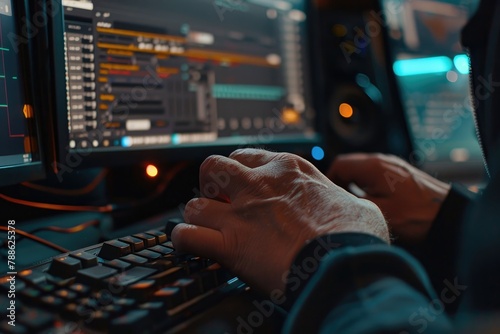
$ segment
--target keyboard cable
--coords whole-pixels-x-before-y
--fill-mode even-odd
[[[91,227],[96,227],[100,225],[100,220],[94,220],[72,227],[68,228],[64,228],[56,226],[41,227],[29,232],[24,232],[29,234],[34,235],[39,232],[46,231],[65,234],[72,234],[76,233],[81,232]],[[5,240],[0,246],[0,248],[4,248],[8,245],[8,240]],[[16,238],[16,244],[23,240],[24,236],[20,235],[22,237]]]
[[[51,242],[36,236],[30,233],[17,229],[15,230],[16,234],[22,236],[31,240],[39,243],[45,246],[53,249],[62,253],[67,253],[71,251],[67,249],[57,245]],[[8,232],[9,228],[4,226],[0,226],[0,231]]]
[[[21,183],[22,186],[39,191],[55,195],[66,196],[80,196],[88,194],[97,188],[109,173],[109,169],[104,169],[100,174],[96,176],[94,180],[84,187],[79,189],[61,189],[44,186],[28,182]]]

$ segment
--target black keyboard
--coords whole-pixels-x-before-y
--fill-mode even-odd
[[[178,325],[212,306],[219,301],[244,289],[245,285],[238,279],[209,259],[177,253],[168,237],[169,229],[168,225],[166,231],[153,230],[128,236],[55,257],[37,266],[18,273],[16,279],[16,327],[11,326],[5,318],[1,320],[0,333],[162,333]],[[0,279],[0,308],[5,311],[9,306],[8,292],[10,287],[9,275]]]

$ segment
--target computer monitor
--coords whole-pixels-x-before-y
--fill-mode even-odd
[[[62,0],[63,15],[55,16],[52,31],[57,112],[59,162],[63,164],[75,155],[79,155],[77,167],[118,163],[135,162],[139,160],[160,158],[172,160],[205,156],[212,153],[223,153],[239,147],[255,146],[299,152],[308,152],[322,140],[318,130],[318,119],[313,107],[310,89],[310,74],[308,34],[308,0],[277,1],[273,0],[177,0],[166,1],[146,0]]]
[[[440,0],[382,0],[390,40],[390,48],[395,60],[393,68],[399,87],[410,134],[413,140],[414,150],[410,158],[415,163],[425,169],[444,174],[456,171],[481,171],[483,168],[481,152],[476,134],[470,96],[469,73],[470,66],[468,58],[460,42],[461,31],[477,5],[478,1]]]
[[[42,157],[39,148],[38,108],[35,107],[33,91],[33,83],[35,76],[33,76],[29,51],[29,40],[22,31],[22,26],[26,23],[21,19],[26,17],[26,7],[24,1],[0,0],[0,186],[12,185],[24,181],[40,178],[44,177],[44,167],[42,163]]]

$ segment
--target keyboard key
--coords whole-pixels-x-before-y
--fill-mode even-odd
[[[147,277],[157,272],[155,269],[142,267],[136,267],[119,274],[109,278],[104,281],[115,289],[125,288],[128,286],[146,278]]]
[[[70,303],[63,306],[63,307],[60,314],[63,317],[70,320],[75,321],[79,319],[79,314],[77,310],[79,306],[75,303]]]
[[[62,278],[70,278],[75,276],[78,270],[82,269],[82,265],[80,260],[68,256],[63,257],[52,259],[48,272],[52,275]]]
[[[159,271],[164,271],[169,269],[175,266],[175,263],[168,259],[162,258],[159,259],[144,266],[151,268],[157,269]]]
[[[37,302],[40,297],[42,294],[42,292],[34,288],[27,288],[20,291],[21,296],[25,298],[26,300],[34,302]]]
[[[195,279],[189,278],[183,278],[176,281],[172,284],[172,287],[176,287],[180,289],[181,289],[183,295],[186,300],[189,300],[201,294],[202,294],[199,284]]]
[[[113,240],[104,243],[100,251],[98,256],[106,260],[113,260],[129,254],[131,253],[131,246],[128,244],[117,240]]]
[[[140,233],[138,234],[134,234],[133,237],[143,240],[146,248],[152,247],[156,245],[157,244],[155,236],[150,235],[145,233]]]
[[[143,250],[145,246],[144,243],[145,242],[141,239],[130,236],[122,238],[119,239],[119,241],[121,241],[130,245],[131,245],[132,249],[133,252],[137,252]]]
[[[144,327],[147,327],[149,319],[148,312],[147,310],[135,310],[129,312],[122,316],[112,320],[110,326],[110,332],[119,334],[128,333],[134,333],[143,331]]]
[[[115,299],[112,292],[111,292],[106,289],[100,291],[92,293],[89,297],[94,300],[97,304],[102,306],[109,305],[113,303],[114,303],[114,299]]]
[[[87,323],[88,326],[93,329],[102,330],[106,329],[109,322],[112,317],[113,316],[109,313],[101,310],[96,310],[92,315],[92,317]]]
[[[60,308],[64,303],[64,301],[60,298],[52,296],[43,296],[40,300],[42,305],[47,308],[49,309],[56,310]]]
[[[222,269],[220,265],[216,263],[207,268],[206,270],[209,271],[213,272],[216,276],[217,281],[217,285],[221,285],[225,283],[229,280],[235,277],[231,275],[226,271],[227,270]]]
[[[185,301],[182,292],[180,288],[176,287],[166,287],[162,289],[155,292],[153,296],[154,300],[162,301],[165,305],[167,309],[171,309],[177,307]]]
[[[91,317],[93,312],[96,310],[101,308],[103,306],[94,298],[83,298],[76,301],[79,306],[79,311],[81,318]]]
[[[144,250],[139,252],[136,254],[147,259],[150,261],[156,260],[157,259],[161,257],[161,254],[148,250]]]
[[[138,265],[143,264],[148,262],[148,259],[145,258],[134,254],[130,254],[126,256],[120,258],[120,260],[131,263],[131,264]]]
[[[168,221],[165,228],[165,232],[167,235],[169,239],[174,228],[178,225],[184,223],[183,219],[177,218],[172,218],[168,220]]]
[[[48,274],[47,275],[47,282],[54,285],[59,288],[62,288],[67,287],[74,283],[75,277],[67,278],[62,278]]]
[[[185,272],[183,268],[179,267],[174,267],[172,268],[167,270],[159,273],[148,278],[152,280],[156,281],[157,285],[161,286],[174,281],[181,277]]]
[[[34,285],[35,286],[46,282],[46,277],[44,273],[30,270],[25,270],[19,274],[19,278],[26,283],[30,285]]]
[[[54,295],[60,298],[67,300],[72,300],[78,297],[76,292],[65,289],[62,289],[55,292]]]
[[[162,244],[162,246],[169,248],[173,250],[175,249],[172,242],[170,241],[167,242]]]
[[[173,263],[175,264],[173,265],[180,265],[182,261],[184,260],[175,254],[175,250],[173,253],[165,255],[164,256],[161,260],[165,261],[169,261]]]
[[[91,321],[93,315],[96,311],[96,308],[90,308],[85,305],[74,303],[70,303],[62,307],[61,314],[62,316],[72,321],[77,321],[81,320],[87,322]]]
[[[24,309],[18,316],[19,323],[27,327],[30,333],[34,333],[40,331],[49,327],[53,324],[55,319],[53,315],[42,310],[34,309]]]
[[[136,305],[136,301],[134,299],[124,298],[119,298],[114,301],[113,304],[114,305],[121,307],[123,309],[127,309],[125,310],[131,309]]]
[[[87,286],[82,284],[74,284],[70,286],[69,289],[81,296],[87,296],[90,292],[91,289]]]
[[[148,249],[151,251],[153,251],[159,253],[163,255],[167,255],[172,253],[173,251],[173,249],[172,248],[168,248],[164,246],[160,245],[155,246]]]
[[[131,298],[140,299],[138,300],[144,301],[148,300],[153,294],[157,289],[156,281],[152,280],[145,280],[134,284],[128,287],[126,295]]]
[[[84,268],[88,268],[99,265],[98,264],[98,258],[94,255],[91,254],[87,252],[75,252],[77,253],[73,253],[69,254],[69,256],[77,259],[82,263],[82,267]]]
[[[204,271],[197,274],[197,275],[199,279],[202,289],[206,292],[217,287],[218,286],[218,282],[216,274],[214,271]]]
[[[206,268],[206,264],[205,260],[199,257],[193,257],[195,258],[191,258],[186,264],[189,274],[197,273],[198,272],[205,268]]]
[[[166,316],[166,308],[164,303],[160,302],[148,302],[143,304],[139,305],[138,309],[140,310],[144,310],[148,311],[149,317],[154,318],[162,317]]]
[[[122,272],[131,267],[133,265],[129,262],[127,262],[117,259],[114,260],[105,262],[103,265],[116,269],[121,272]]]
[[[112,304],[102,307],[102,311],[104,311],[109,314],[110,314],[114,317],[119,316],[117,315],[122,315],[125,311],[122,306],[117,305],[113,304]]]
[[[115,269],[103,266],[98,266],[79,270],[77,274],[77,278],[76,279],[77,283],[81,283],[89,286],[93,288],[100,288],[102,285],[104,279],[116,274],[118,271]]]
[[[43,293],[50,293],[54,291],[60,287],[56,287],[56,285],[49,283],[43,283],[35,287]]]
[[[161,244],[168,241],[166,240],[168,239],[166,234],[160,231],[156,231],[154,230],[152,231],[147,231],[146,233],[150,235],[152,235],[156,237],[157,244]]]

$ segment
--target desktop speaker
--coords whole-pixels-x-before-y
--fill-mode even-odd
[[[381,152],[407,156],[411,150],[411,143],[397,85],[392,69],[393,62],[388,47],[388,40],[384,15],[379,1],[367,0],[360,1],[344,0],[315,0],[320,39],[321,58],[320,63],[324,74],[323,109],[327,112],[326,133],[327,149],[331,155],[348,152]]]

